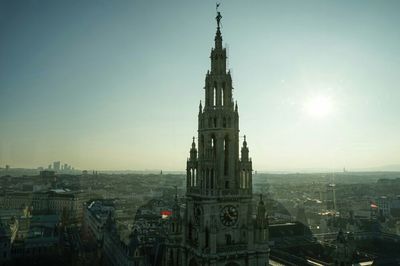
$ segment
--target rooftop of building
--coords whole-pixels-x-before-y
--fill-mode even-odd
[[[112,214],[115,210],[115,207],[113,203],[107,200],[103,201],[104,200],[93,200],[88,202],[87,203],[87,208],[90,213],[91,213],[92,217],[96,218],[97,220],[101,222],[105,222],[109,215],[111,211]]]

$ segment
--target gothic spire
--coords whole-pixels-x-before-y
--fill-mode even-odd
[[[192,148],[195,149],[196,147],[195,141],[195,137],[193,135],[192,141],[193,139],[192,144]]]
[[[244,163],[245,162],[249,161],[249,150],[247,146],[246,136],[244,134],[244,139],[242,148],[241,149],[241,159]]]

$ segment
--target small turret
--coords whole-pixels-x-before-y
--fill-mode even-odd
[[[260,199],[257,208],[257,214],[256,218],[257,222],[257,226],[261,226],[262,227],[264,223],[266,213],[266,209],[263,201],[263,197],[261,193],[260,195]]]
[[[177,194],[177,187],[175,187],[176,193],[175,191],[175,195],[174,202],[172,208],[172,214],[170,218],[170,228],[169,233],[172,234],[180,234],[181,232],[182,226],[182,222],[180,212],[180,207]]]
[[[199,110],[199,114],[203,113],[202,112],[202,103],[200,99]]]
[[[195,161],[197,158],[197,151],[195,141],[195,137],[193,137],[192,147],[190,151],[190,159],[191,161]]]
[[[244,134],[244,138],[243,145],[241,151],[241,160],[242,162],[246,162],[249,161],[249,150],[247,146],[246,136]]]
[[[182,252],[181,248],[183,223],[180,214],[180,209],[177,195],[176,191],[174,204],[172,208],[172,214],[169,219],[168,224],[169,222],[167,233],[168,236],[166,240],[163,244],[166,250],[162,251],[163,255],[163,261],[165,262],[158,265],[182,265],[182,258],[178,255]]]

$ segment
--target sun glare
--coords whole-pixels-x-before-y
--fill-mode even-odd
[[[326,117],[332,113],[333,107],[332,99],[328,97],[320,95],[321,96],[315,96],[307,100],[304,105],[304,108],[307,114],[313,117],[320,118]]]

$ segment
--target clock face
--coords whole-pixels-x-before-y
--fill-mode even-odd
[[[237,223],[238,217],[238,210],[232,205],[227,205],[223,207],[220,213],[220,219],[223,225],[228,226],[232,226]]]

